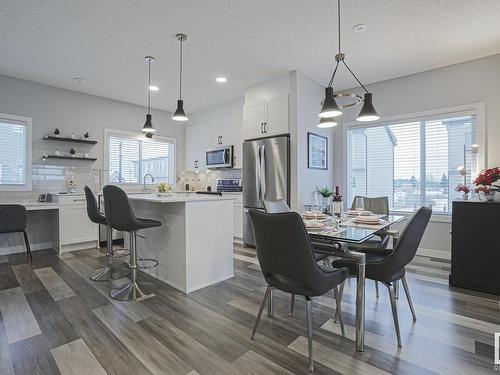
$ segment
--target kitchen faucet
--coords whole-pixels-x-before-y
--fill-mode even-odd
[[[151,177],[151,181],[153,184],[155,180],[154,179],[153,175],[149,173],[148,173],[144,175],[143,180],[143,190],[145,191],[149,190],[146,187],[146,177],[150,176]]]

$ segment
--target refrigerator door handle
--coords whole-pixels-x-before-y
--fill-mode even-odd
[[[265,172],[265,145],[262,145],[261,147],[260,168],[260,177],[261,195],[261,201],[265,200],[266,189]]]
[[[257,197],[260,203],[261,200],[261,191],[260,172],[260,166],[261,160],[260,162],[261,156],[260,146],[258,146],[257,158],[256,163],[256,169],[255,167],[256,175],[256,180],[255,178],[256,186]]]

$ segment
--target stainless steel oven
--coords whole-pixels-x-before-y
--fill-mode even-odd
[[[233,168],[234,164],[233,161],[233,157],[234,149],[233,144],[229,146],[222,146],[217,148],[213,148],[206,151],[206,167],[211,169],[222,168]]]

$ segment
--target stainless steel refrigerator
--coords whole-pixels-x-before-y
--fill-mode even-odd
[[[246,245],[255,245],[254,237],[248,213],[248,209],[257,209],[264,210],[263,200],[268,200],[272,201],[283,199],[289,204],[290,194],[290,139],[288,135],[273,137],[245,141],[243,144],[243,203],[244,207],[243,226],[243,240]]]

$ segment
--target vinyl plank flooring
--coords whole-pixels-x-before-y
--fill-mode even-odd
[[[62,375],[107,375],[106,372],[82,339],[78,339],[67,344],[52,349],[51,352]]]
[[[201,374],[221,374],[235,374],[237,371],[235,367],[198,342],[193,338],[177,328],[166,320],[157,316],[153,316],[143,321],[138,324],[178,356],[192,368],[196,370]]]
[[[238,374],[247,375],[265,375],[272,374],[289,375],[293,374],[289,371],[276,364],[272,361],[250,350],[246,353],[233,362],[234,367],[238,369]]]
[[[7,340],[5,329],[3,323],[3,318],[0,312],[0,374],[5,375],[14,375],[14,369],[12,363],[9,346]]]
[[[18,264],[12,266],[13,271],[17,280],[23,291],[25,295],[26,294],[38,291],[44,290],[44,287],[40,280],[36,275],[31,265],[29,264]]]
[[[160,374],[169,373],[182,375],[189,373],[192,369],[176,355],[155,338],[119,311],[116,307],[111,305],[92,310],[99,320],[100,319],[138,359],[154,374]]]
[[[10,344],[20,341],[33,336],[41,334],[41,331],[30,307],[20,287],[9,289],[0,290],[0,308],[3,318],[4,325],[6,333],[7,341]]]
[[[9,289],[11,289],[19,286],[19,284],[13,271],[11,266],[9,264],[3,263],[4,264],[0,264],[0,290]]]
[[[50,348],[44,337],[41,335],[37,335],[10,345],[11,355],[15,373],[17,375],[27,375],[38,374],[43,375],[47,374],[54,375],[59,375],[60,373],[54,360],[50,353]]]
[[[382,375],[387,375],[389,373],[355,358],[328,347],[317,342],[315,342],[313,346],[313,352],[314,360],[336,371],[347,374],[359,374]],[[308,357],[308,345],[306,337],[300,336],[294,342],[289,345],[289,348],[307,357]]]
[[[3,263],[5,263],[9,261],[8,257],[6,256],[8,255],[0,255],[0,264]]]
[[[55,301],[71,297],[76,295],[75,293],[63,279],[56,273],[52,267],[47,267],[33,270],[49,293]]]

